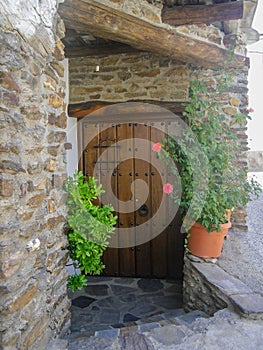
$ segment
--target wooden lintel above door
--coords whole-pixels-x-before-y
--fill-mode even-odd
[[[94,119],[98,118],[99,115],[98,110],[104,111],[101,109],[110,105],[114,105],[115,111],[117,111],[116,102],[94,101],[89,102],[74,104],[69,104],[68,109],[68,113],[69,117],[80,119],[95,112]],[[133,100],[126,103],[132,102],[149,104],[161,107],[171,112],[176,114],[180,114],[184,111],[185,107],[184,108],[185,103],[179,102],[162,101],[148,100]],[[136,112],[135,105],[132,108],[132,110],[128,108],[128,104],[126,109],[127,113],[132,112],[132,113]],[[109,121],[110,116],[107,110],[107,120]],[[113,117],[116,122],[117,116],[115,112]],[[150,112],[151,117],[152,119],[154,110]],[[123,103],[127,102],[124,102],[119,104],[122,106],[121,110],[123,111]],[[142,110],[140,107],[140,116],[142,116]],[[159,118],[161,114],[156,110]],[[149,112],[145,111],[145,117]],[[103,116],[103,113],[100,113],[100,116]],[[120,121],[122,120],[122,116],[120,116]]]

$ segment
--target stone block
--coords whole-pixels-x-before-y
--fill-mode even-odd
[[[47,147],[47,150],[49,154],[55,157],[58,155],[58,151],[60,146],[51,146]]]
[[[68,142],[64,144],[65,151],[66,150],[71,150],[72,148],[72,143],[71,143]]]
[[[248,318],[255,319],[263,319],[263,296],[259,294],[253,293],[249,293],[251,294],[240,294],[232,295],[231,294],[230,299],[234,306],[241,315]]]
[[[15,312],[21,309],[26,305],[33,299],[37,292],[37,287],[34,285],[30,286],[29,286],[27,290],[23,292],[23,294],[13,300],[8,306],[8,311],[11,312]]]
[[[60,63],[56,61],[53,61],[51,64],[51,65],[53,68],[57,73],[60,77],[64,77],[64,66]]]
[[[58,74],[57,76],[56,72],[51,66],[47,65],[45,68],[44,73],[51,78],[58,84],[59,83]],[[46,85],[45,87],[47,88]]]
[[[8,106],[15,107],[19,105],[19,95],[17,93],[11,92],[5,91],[7,92],[3,92],[2,97],[3,95],[3,102]]]
[[[65,129],[67,125],[67,116],[65,112],[62,112],[55,120],[55,125],[60,128]]]
[[[35,324],[23,339],[22,344],[21,350],[25,350],[29,349],[31,345],[33,345],[36,341],[41,335],[41,334],[46,332],[48,328],[48,325],[49,321],[47,316],[42,316],[41,318],[37,318],[38,320]]]
[[[39,76],[41,73],[41,68],[37,61],[33,61],[33,63],[32,61],[29,67],[30,72],[35,76]]]
[[[64,58],[64,46],[61,40],[58,40],[55,45],[54,56],[58,61],[62,61]]]
[[[57,81],[51,77],[46,75],[45,78],[45,80],[43,84],[44,88],[50,90],[54,92],[56,91],[57,83]]]
[[[55,188],[60,189],[61,189],[63,185],[65,180],[66,180],[67,175],[65,174],[61,174],[63,175],[54,175],[53,181],[54,185]]]
[[[208,264],[192,263],[195,269],[203,275],[205,279],[214,285],[221,290],[228,296],[239,293],[249,293],[250,289],[242,282],[236,278],[232,276],[226,272],[218,266],[214,264]]]
[[[229,102],[230,102],[231,105],[237,107],[240,105],[240,102],[237,98],[231,97]]]
[[[63,99],[58,96],[54,94],[50,94],[52,95],[49,95],[49,105],[56,109],[62,107],[63,103]]]
[[[49,218],[47,222],[48,226],[48,227],[50,230],[54,228],[59,225],[59,224],[64,223],[66,222],[66,218],[62,215],[57,216],[52,218]]]
[[[44,190],[46,187],[46,182],[47,180],[45,176],[40,179],[40,180],[34,187],[35,190]]]
[[[54,213],[56,210],[56,206],[54,200],[50,199],[48,201],[48,212],[50,213]]]
[[[45,199],[46,198],[46,194],[38,194],[32,197],[28,200],[27,205],[31,207],[32,208],[36,208],[40,206]]]
[[[0,195],[4,197],[11,197],[13,195],[14,191],[14,187],[13,182],[12,180],[8,180],[1,177],[0,178]]]
[[[48,116],[48,123],[52,125],[54,125],[56,121],[56,114],[54,113],[49,113]]]
[[[18,271],[27,255],[26,252],[17,251],[9,256],[8,258],[4,259],[1,261],[0,270],[0,277],[6,279],[11,277]]]
[[[61,143],[65,140],[67,136],[66,137],[66,132],[55,132],[54,137],[54,141],[60,143]]]
[[[46,162],[45,169],[46,170],[50,172],[54,172],[55,171],[57,166],[57,162],[56,159],[50,158],[52,159],[48,159]]]
[[[129,80],[132,76],[133,75],[129,72],[125,71],[122,71],[118,73],[118,76],[120,80],[124,81]]]
[[[180,328],[174,325],[170,325],[163,327],[154,329],[151,333],[151,337],[152,337],[160,343],[164,345],[165,347],[167,346],[171,346],[175,344],[179,344],[183,343],[187,335],[182,326]]]
[[[5,88],[9,90],[12,90],[17,92],[21,92],[21,90],[14,78],[11,74],[11,73],[4,72],[0,72],[0,84]]]

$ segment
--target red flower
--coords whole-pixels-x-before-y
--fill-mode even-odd
[[[162,147],[160,143],[159,142],[154,144],[153,144],[152,149],[153,150],[151,151],[158,152],[160,151]]]
[[[253,113],[254,111],[254,110],[251,106],[248,110],[249,113]]]
[[[163,185],[163,192],[169,195],[170,194],[173,192],[173,185],[169,183],[167,183]]]

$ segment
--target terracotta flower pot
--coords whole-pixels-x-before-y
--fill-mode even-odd
[[[189,231],[190,236],[188,239],[188,246],[190,253],[196,256],[204,258],[216,258],[220,256],[223,246],[224,238],[227,234],[228,230],[231,226],[230,222],[221,225],[221,231],[219,232],[214,231],[209,233],[204,226],[196,222],[193,225]]]

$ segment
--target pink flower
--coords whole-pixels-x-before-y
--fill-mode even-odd
[[[242,57],[241,59],[244,63],[246,61],[246,57]]]
[[[151,151],[158,152],[160,151],[162,147],[160,143],[159,142],[154,144],[153,144],[152,149],[153,150]]]
[[[163,192],[169,195],[170,194],[173,192],[173,185],[169,183],[167,183],[163,185]]]
[[[200,91],[199,91],[197,95],[199,99],[202,95]]]
[[[253,113],[254,111],[254,110],[251,106],[248,110],[249,113]]]

